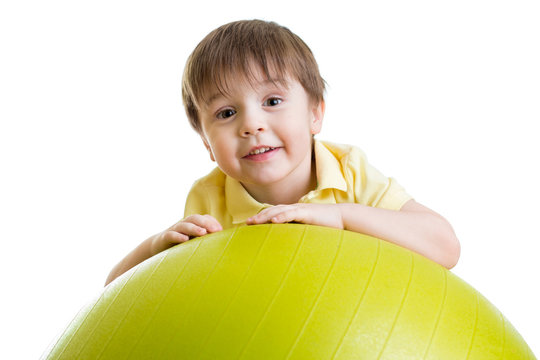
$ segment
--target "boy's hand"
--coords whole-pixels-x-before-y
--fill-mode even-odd
[[[247,225],[256,224],[260,224],[269,222],[274,223],[298,222],[307,224],[325,226],[341,229],[345,228],[344,227],[341,209],[338,204],[321,204],[298,203],[289,205],[278,205],[262,210],[260,213],[246,220]]]
[[[113,268],[108,277],[105,284],[106,285],[125,272],[145,260],[175,245],[189,240],[191,237],[195,237],[222,230],[220,223],[213,217],[209,215],[192,215],[178,222],[167,229],[150,237],[144,241]]]
[[[191,238],[223,230],[221,224],[213,217],[209,215],[191,215],[173,225],[156,236],[152,242],[152,253],[156,254],[176,244],[187,241]]]

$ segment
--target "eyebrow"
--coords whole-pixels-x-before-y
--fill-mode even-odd
[[[283,83],[288,84],[288,81],[285,79],[280,78],[280,79],[271,80],[267,80],[260,82],[255,86],[256,89],[260,89],[262,87],[268,86],[268,84],[273,84],[271,85],[279,84]],[[206,102],[207,106],[210,106],[213,102],[219,98],[224,97],[223,93],[217,92],[212,95],[208,98]]]

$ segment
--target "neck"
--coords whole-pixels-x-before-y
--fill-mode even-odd
[[[317,185],[316,169],[314,160],[312,160],[310,164],[310,170],[307,176],[301,176],[301,174],[291,174],[291,176],[278,182],[264,185],[242,184],[248,193],[257,201],[273,205],[284,204],[293,204],[298,202],[302,196],[315,189]]]

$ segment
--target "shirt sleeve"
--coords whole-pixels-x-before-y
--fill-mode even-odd
[[[184,214],[184,218],[196,214],[209,214],[210,210],[208,195],[204,185],[201,180],[197,180],[193,185],[187,196],[185,205]]]
[[[387,178],[388,185],[386,190],[380,199],[376,206],[377,207],[393,210],[400,210],[405,203],[412,199],[412,198],[398,182],[393,178]]]
[[[356,202],[374,207],[392,210],[400,210],[403,205],[412,198],[398,182],[393,178],[386,177],[378,170],[369,164],[365,155],[361,150],[357,149],[351,153],[350,172],[354,186],[355,198]]]

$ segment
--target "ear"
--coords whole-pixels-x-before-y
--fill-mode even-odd
[[[202,140],[204,145],[209,153],[211,160],[211,161],[215,162],[216,161],[211,148],[207,140],[204,135],[205,134],[200,134]]]
[[[325,109],[325,103],[323,99],[316,104],[312,107],[311,112],[312,110],[312,118],[310,126],[312,135],[318,134],[321,131],[322,127],[322,122],[324,117]]]

